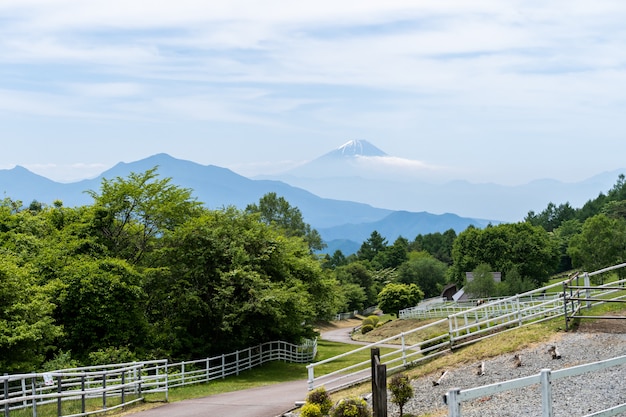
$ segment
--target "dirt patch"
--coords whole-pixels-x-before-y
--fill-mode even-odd
[[[579,323],[575,326],[577,332],[594,333],[611,333],[615,334],[620,333],[626,333],[626,316],[619,314],[611,314],[609,315],[616,318],[608,319],[580,319]]]

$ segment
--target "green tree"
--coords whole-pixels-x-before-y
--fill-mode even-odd
[[[367,269],[363,263],[359,262],[354,262],[342,267],[336,268],[335,272],[337,279],[342,285],[349,284],[355,284],[363,289],[365,298],[361,301],[365,308],[367,307],[375,305],[377,295],[379,291],[377,287],[374,275],[371,271]]]
[[[28,266],[22,264],[21,260],[17,257],[5,252],[0,257],[0,369],[6,372],[32,372],[38,369],[52,348],[54,341],[61,333],[61,329],[54,321],[52,316],[54,307],[48,291],[44,288],[34,283],[34,275]]]
[[[129,264],[122,260],[112,259],[91,260],[85,259],[77,259],[64,268],[61,275],[62,288],[59,295],[59,321],[64,327],[65,335],[62,348],[71,350],[79,359],[85,360],[90,353],[100,349],[125,347],[135,351],[142,351],[147,341],[148,329],[144,311],[145,296],[142,286],[142,276]]]
[[[399,311],[406,308],[415,306],[423,299],[424,294],[418,286],[414,284],[391,283],[386,285],[378,295],[378,307],[384,312],[394,314],[399,317]]]
[[[414,283],[423,291],[426,298],[434,297],[440,295],[442,288],[446,282],[447,265],[426,253],[425,255],[408,261],[402,264],[398,269],[398,281],[402,283],[409,284]]]
[[[126,178],[117,177],[113,180],[102,179],[100,194],[92,190],[87,192],[94,200],[94,229],[110,252],[111,256],[124,259],[134,264],[139,263],[147,253],[153,250],[158,237],[168,230],[172,230],[197,214],[200,204],[192,195],[192,191],[173,185],[170,178],[158,179],[157,166],[143,173],[132,173]]]
[[[173,356],[201,357],[273,340],[299,342],[301,338],[313,336],[313,323],[319,319],[327,319],[338,311],[340,299],[334,277],[324,271],[303,240],[297,237],[287,237],[276,228],[259,221],[257,215],[246,214],[233,208],[208,212],[165,234],[163,248],[160,252],[163,269],[155,270],[148,280],[147,286],[151,295],[149,310],[161,344],[168,341]]]
[[[551,274],[555,272],[560,258],[558,242],[540,226],[534,226],[527,222],[511,224],[502,224],[495,226],[489,226],[481,230],[474,227],[469,227],[458,236],[454,243],[452,255],[453,254],[454,263],[451,269],[451,275],[458,285],[462,284],[466,273],[473,270],[479,265],[485,263],[491,265],[494,271],[506,271],[515,266],[521,275],[532,280],[536,287],[548,280]]]
[[[384,251],[387,246],[387,241],[378,231],[374,230],[366,241],[362,243],[361,247],[357,252],[357,256],[359,260],[365,260],[369,261],[373,260],[376,255],[381,252]]]
[[[325,246],[320,235],[317,230],[311,228],[309,224],[305,223],[301,211],[296,207],[292,207],[284,197],[278,197],[275,192],[270,192],[261,197],[258,204],[249,204],[246,208],[246,213],[258,213],[262,222],[280,229],[288,236],[293,236],[303,238],[307,243],[312,251],[323,249]]]
[[[466,293],[474,298],[487,298],[496,295],[496,284],[493,277],[491,266],[484,263],[479,265],[472,271],[473,279],[467,282],[464,288]]]
[[[583,224],[581,233],[576,235],[571,238],[567,253],[571,256],[574,267],[581,268],[590,272],[623,262],[626,258],[626,220],[614,218],[610,218],[603,214],[599,214],[588,219]]]
[[[405,404],[412,398],[414,394],[413,389],[410,382],[410,378],[406,374],[402,373],[398,373],[393,376],[389,384],[389,389],[391,393],[391,401],[399,407],[400,411],[400,417],[403,417],[403,409]]]

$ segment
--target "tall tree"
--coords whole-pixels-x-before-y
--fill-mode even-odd
[[[409,284],[413,283],[419,286],[422,290],[426,298],[440,296],[442,288],[445,284],[446,280],[447,265],[428,254],[422,251],[426,255],[407,261],[398,268],[398,281],[402,283]]]
[[[457,284],[462,285],[466,272],[472,271],[479,265],[485,263],[491,265],[494,271],[503,272],[516,266],[521,275],[530,279],[538,286],[548,280],[551,274],[555,272],[560,258],[557,240],[553,238],[541,227],[525,222],[510,224],[503,224],[495,226],[489,226],[482,230],[471,227],[460,233],[454,244],[453,253],[454,263],[451,270],[452,275]]]
[[[572,262],[574,267],[578,267],[590,272],[626,261],[626,220],[614,218],[610,218],[603,214],[599,214],[588,219],[583,224],[581,233],[576,235],[571,238],[567,253],[571,256]]]
[[[31,372],[37,369],[51,350],[56,338],[61,335],[61,327],[53,321],[53,312],[54,306],[45,287],[40,286],[35,283],[33,271],[27,266],[17,257],[5,251],[0,258],[0,369],[6,372]]]
[[[249,204],[246,208],[246,213],[258,213],[262,222],[267,224],[279,228],[288,236],[294,236],[302,238],[307,242],[311,250],[322,250],[325,246],[319,233],[304,221],[301,211],[296,207],[292,207],[288,201],[283,197],[278,197],[275,192],[270,192],[261,197],[258,204]]]
[[[357,252],[358,259],[363,260],[371,261],[379,253],[385,250],[387,246],[387,239],[382,236],[378,231],[374,230],[366,241],[362,243],[361,247]]]
[[[173,185],[170,178],[158,179],[157,166],[143,173],[132,173],[126,178],[117,177],[113,180],[102,179],[100,194],[92,190],[87,192],[94,200],[95,216],[94,225],[103,242],[108,248],[112,256],[124,259],[134,264],[139,263],[148,251],[152,250],[157,237],[183,223],[196,214],[201,204],[192,197],[192,191]]]

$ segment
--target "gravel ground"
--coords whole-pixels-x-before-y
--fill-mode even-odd
[[[513,360],[514,354],[501,355],[484,361],[486,374],[478,376],[476,372],[482,360],[449,369],[439,386],[433,386],[432,381],[438,380],[440,373],[413,380],[414,396],[404,407],[404,413],[416,416],[447,416],[447,407],[443,402],[443,395],[452,388],[466,389],[536,374],[543,369],[555,370],[619,356],[626,354],[626,332],[624,320],[611,320],[620,324],[616,326],[605,325],[606,329],[579,329],[579,331],[559,334],[549,341],[515,352],[521,356],[521,366],[515,368]],[[626,366],[621,365],[603,371],[587,373],[580,376],[561,379],[552,382],[553,409],[555,417],[584,416],[626,402]],[[462,416],[467,417],[541,416],[541,393],[538,384],[462,403]],[[399,416],[399,408],[388,400],[389,417]],[[555,344],[562,358],[553,360],[547,349]]]

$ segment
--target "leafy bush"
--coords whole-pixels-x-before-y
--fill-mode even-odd
[[[361,333],[364,334],[365,334],[373,330],[374,328],[375,327],[371,324],[366,324],[361,327]]]
[[[132,362],[137,360],[135,354],[126,347],[108,347],[108,348],[89,353],[88,360],[90,365],[101,365]]]
[[[63,351],[61,350],[51,359],[45,362],[42,366],[42,370],[45,372],[50,372],[52,371],[79,367],[80,363],[76,360],[71,358],[71,351]]]
[[[300,411],[300,417],[322,417],[323,415],[320,407],[318,404],[306,402],[301,408]]]
[[[350,397],[352,398],[343,399],[338,402],[330,411],[330,417],[371,417],[371,412],[365,400],[357,397]]]
[[[332,406],[332,400],[330,396],[327,392],[324,387],[320,387],[316,389],[309,392],[306,398],[306,402],[312,404],[318,405],[322,414],[323,415],[327,415],[330,410]]]
[[[375,315],[369,315],[366,320],[370,320],[372,325],[375,327],[379,324],[380,320],[379,316]]]
[[[374,326],[374,322],[368,317],[368,318],[363,319],[361,323],[362,326],[370,325]]]
[[[413,388],[410,383],[409,377],[405,374],[401,373],[394,375],[391,380],[389,384],[389,388],[392,398],[390,400],[400,408],[400,417],[404,416],[403,415],[403,406],[414,396]]]

